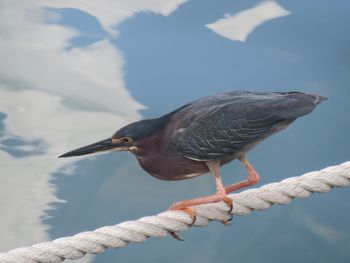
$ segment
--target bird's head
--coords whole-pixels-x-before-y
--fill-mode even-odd
[[[136,147],[137,142],[150,136],[161,129],[169,120],[162,118],[157,118],[159,119],[143,120],[129,124],[118,130],[114,134],[114,135],[107,139],[76,149],[59,156],[59,158],[64,157],[69,157],[85,155],[94,153],[98,152],[114,150],[119,151],[127,151],[132,149]]]

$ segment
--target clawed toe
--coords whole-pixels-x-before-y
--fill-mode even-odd
[[[181,238],[177,233],[178,232],[169,232],[170,235],[175,239],[179,241],[183,241],[185,240]]]
[[[201,198],[194,199],[181,201],[181,202],[174,203],[169,209],[170,210],[178,210],[186,212],[190,217],[193,221],[188,225],[191,226],[195,223],[196,219],[196,213],[195,209],[190,206],[209,203],[219,202],[221,201],[225,202],[229,209],[228,213],[232,213],[231,212],[233,208],[233,203],[232,199],[227,196],[223,194],[218,193],[214,195]],[[169,232],[172,236],[174,238],[183,241],[175,231],[173,232]],[[231,218],[227,220],[222,222],[223,224],[228,225],[229,225],[231,220],[232,220],[232,216]]]
[[[233,203],[232,199],[226,196],[222,198],[222,201],[225,202],[229,209],[228,213],[230,214],[233,208]],[[221,221],[224,225],[228,226],[232,224],[232,222],[231,222],[233,218],[233,216],[229,216],[231,217],[227,220],[223,221]]]
[[[232,223],[233,216],[230,216],[230,218],[224,221],[221,221],[221,223],[227,226],[230,226]]]
[[[190,217],[192,221],[191,222],[189,225],[190,227],[195,223],[196,219],[196,212],[194,208],[190,207],[182,206],[179,204],[174,204],[168,209],[171,210],[177,210],[186,212]],[[173,231],[169,231],[170,235],[175,239],[180,241],[184,241],[183,240],[177,233],[178,232]]]
[[[173,205],[168,209],[171,210],[176,210],[186,212],[190,217],[192,221],[190,221],[192,222],[188,225],[191,226],[195,223],[196,219],[196,212],[194,208],[180,205],[175,204]]]
[[[233,203],[232,199],[226,196],[222,198],[222,201],[226,203],[229,208],[228,214],[229,212],[230,214],[233,208]]]

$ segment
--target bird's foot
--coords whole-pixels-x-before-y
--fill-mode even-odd
[[[185,206],[180,202],[179,203],[175,203],[168,209],[171,210],[177,210],[185,212],[189,215],[192,221],[191,222],[189,225],[190,228],[195,222],[196,220],[196,213],[195,209],[191,207]],[[169,231],[170,235],[177,240],[182,241],[184,240],[179,236],[177,232],[173,231]]]
[[[229,209],[228,212],[230,214],[233,208],[233,203],[232,199],[226,196],[224,197],[223,197],[222,201],[225,202]],[[227,226],[230,226],[232,223],[233,216],[231,215],[229,219],[222,221],[220,222]]]
[[[224,221],[222,221],[220,222],[226,226],[228,226],[232,225],[233,216],[230,216],[230,218]]]
[[[223,201],[228,207],[229,208],[228,213],[232,212],[233,204],[232,199],[225,195],[224,195],[217,193],[215,195],[188,200],[186,200],[174,203],[169,209],[170,210],[180,210],[186,212],[191,217],[192,221],[193,222],[189,225],[191,226],[193,225],[196,219],[196,213],[195,209],[191,207],[191,206],[209,203],[213,203]],[[170,233],[174,238],[178,240],[182,240],[178,235],[176,232],[170,232]],[[224,224],[229,226],[231,219],[232,221],[232,217],[227,220],[221,222]]]
[[[228,213],[232,213],[231,212],[233,208],[233,203],[232,199],[227,196],[224,196],[222,199],[222,201],[226,203],[226,204],[229,208]]]

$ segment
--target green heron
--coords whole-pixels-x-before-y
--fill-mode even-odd
[[[297,92],[258,92],[234,91],[201,98],[185,105],[159,118],[137,121],[119,129],[112,137],[63,154],[59,157],[78,156],[108,150],[125,150],[134,154],[144,170],[154,177],[164,180],[180,180],[192,178],[211,171],[216,183],[216,193],[208,196],[174,203],[169,209],[186,210],[194,219],[195,213],[189,206],[214,202],[225,201],[232,209],[232,200],[226,196],[229,193],[245,187],[255,185],[259,180],[259,176],[246,158],[246,153],[267,137],[285,128],[298,118],[313,111],[317,105],[326,99],[325,97]],[[246,180],[225,187],[222,182],[219,167],[236,159],[240,160],[247,169],[249,175]]]

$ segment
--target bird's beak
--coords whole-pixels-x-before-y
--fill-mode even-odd
[[[109,138],[83,147],[76,149],[59,156],[59,158],[65,157],[69,157],[85,155],[93,153],[111,150],[117,150],[121,151],[122,150],[126,150],[128,145],[120,140],[116,139]]]

